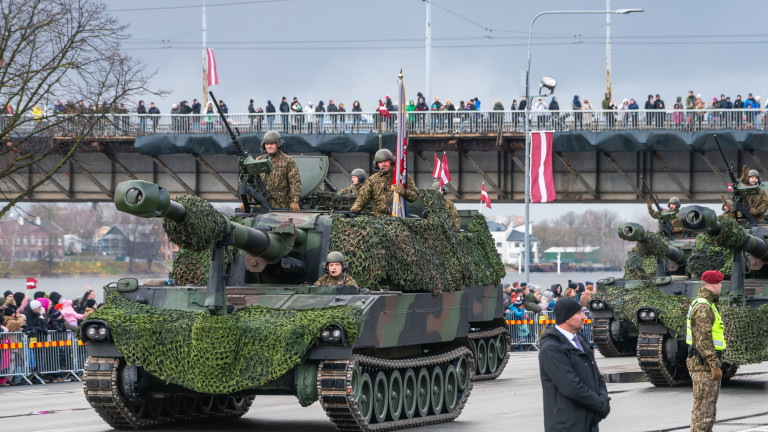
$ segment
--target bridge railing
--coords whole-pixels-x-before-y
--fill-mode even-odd
[[[538,110],[529,112],[531,130],[553,130],[557,132],[580,130],[598,132],[609,130],[673,130],[690,131],[736,129],[766,129],[766,109],[707,109],[703,110],[596,110],[560,111]],[[285,133],[362,133],[395,132],[399,120],[396,113],[391,113],[390,118],[375,112],[259,114],[240,113],[226,114],[230,124],[243,132],[260,132],[272,129]],[[408,132],[414,134],[496,133],[524,132],[525,115],[524,111],[440,111],[436,112],[412,111],[405,114]],[[91,135],[98,136],[136,136],[161,133],[189,134],[227,133],[218,116],[207,114],[164,114],[160,115],[108,114],[100,116]],[[58,136],[70,136],[83,120],[78,117],[67,118],[65,114],[39,118],[22,115],[11,135],[25,135],[42,128],[41,135]],[[0,131],[4,130],[10,119],[8,115],[0,115]]]

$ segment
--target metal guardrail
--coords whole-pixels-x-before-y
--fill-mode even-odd
[[[58,376],[69,375],[79,381],[79,375],[83,372],[86,358],[84,342],[77,339],[74,332],[68,330],[63,332],[57,331],[51,331],[30,336],[20,332],[8,333],[0,333],[0,377],[11,378],[19,382],[23,380],[30,384],[35,381],[45,385],[45,381],[41,375],[54,374]]]
[[[593,110],[563,111],[534,110],[529,113],[531,131],[550,130],[558,132],[581,130],[595,132],[614,130],[674,130],[689,131],[746,129],[765,130],[767,109],[706,109],[702,110]],[[395,132],[399,120],[395,112],[388,118],[374,112],[328,113],[226,114],[230,124],[243,132],[262,132],[273,129],[283,133],[315,134],[320,133],[364,133]],[[436,112],[414,111],[406,113],[407,131],[412,134],[511,133],[524,131],[526,114],[522,111],[440,111]],[[193,134],[227,133],[217,116],[208,114],[192,115],[86,114],[98,118],[91,136],[128,137],[162,133]],[[18,125],[11,133],[17,135],[29,134],[37,129],[45,129],[39,133],[44,136],[70,136],[86,121],[81,117],[68,117],[63,114],[38,120],[31,116],[22,116]],[[8,115],[0,115],[0,132],[9,123]]]
[[[516,319],[513,312],[507,310],[505,317],[509,330],[512,349],[518,348],[539,350],[540,344],[540,339],[548,325],[555,325],[555,321],[551,311],[543,311],[540,313],[534,313],[530,311],[526,311],[523,319]],[[593,343],[591,331],[592,323],[591,314],[587,311],[584,312],[587,317],[584,322],[584,327],[580,332],[585,339],[591,344]]]

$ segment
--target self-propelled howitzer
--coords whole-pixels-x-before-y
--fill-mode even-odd
[[[81,328],[88,355],[85,392],[87,400],[111,427],[139,429],[188,420],[242,417],[258,395],[296,395],[303,407],[319,401],[331,421],[343,431],[391,430],[450,421],[459,416],[476,381],[498,378],[508,359],[509,335],[503,312],[500,281],[505,273],[483,216],[475,212],[462,219],[461,231],[457,233],[441,193],[429,190],[419,191],[424,217],[401,218],[354,215],[342,208],[322,209],[313,191],[302,194],[303,211],[255,209],[226,216],[198,197],[185,195],[171,199],[166,189],[147,182],[133,181],[120,184],[114,195],[117,209],[141,217],[160,217],[170,241],[181,247],[172,274],[191,282],[122,279],[105,287],[105,306],[90,315]],[[349,273],[361,286],[313,286],[326,268],[324,260],[331,250],[343,252]],[[182,268],[178,260],[190,251],[196,261]],[[200,268],[204,259],[206,271],[201,279],[186,278]]]
[[[642,225],[635,223],[626,223],[619,226],[618,231],[618,236],[622,239],[628,241],[636,242],[647,241],[646,231]],[[674,246],[674,245],[668,243],[664,255],[666,259],[675,264],[675,270],[680,266],[684,267],[687,259],[690,254],[690,250],[687,248]],[[666,272],[660,263],[659,271],[657,269],[657,276],[664,276]]]

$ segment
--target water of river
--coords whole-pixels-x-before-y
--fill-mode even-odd
[[[117,281],[118,277],[93,277],[37,278],[38,282],[37,290],[30,290],[29,295],[38,290],[47,292],[57,291],[65,298],[72,299],[81,297],[88,288],[94,289],[97,294],[97,301],[101,302],[103,298],[103,292],[101,288],[111,282]],[[582,272],[558,273],[535,272],[530,274],[530,283],[537,285],[544,289],[549,288],[552,284],[559,283],[566,287],[569,280],[580,282],[588,281],[595,282],[600,279],[608,277],[621,277],[621,272]],[[0,279],[0,293],[8,290],[25,292],[26,278],[12,278],[10,279]],[[523,275],[516,273],[508,273],[502,283],[510,283],[523,280]],[[147,277],[141,276],[134,276],[142,282]]]

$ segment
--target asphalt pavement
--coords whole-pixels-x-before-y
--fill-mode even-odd
[[[513,352],[504,373],[495,381],[476,383],[467,404],[459,418],[453,422],[410,430],[417,431],[482,431],[521,430],[529,432],[543,431],[542,392],[538,372],[537,352]],[[632,382],[611,382],[607,384],[611,399],[612,412],[600,425],[601,431],[684,431],[688,429],[692,402],[691,387],[657,388],[643,381],[635,358],[599,358],[598,365],[608,381],[636,381]],[[31,431],[40,432],[107,431],[111,430],[91,408],[84,398],[80,382],[0,388],[0,429],[14,432]],[[249,412],[241,419],[223,422],[185,425],[155,430],[168,431],[230,431],[331,432],[336,430],[328,420],[318,403],[303,409],[293,396],[257,396]],[[768,431],[768,362],[762,364],[742,366],[731,382],[722,388],[718,405],[718,421],[714,431]]]

